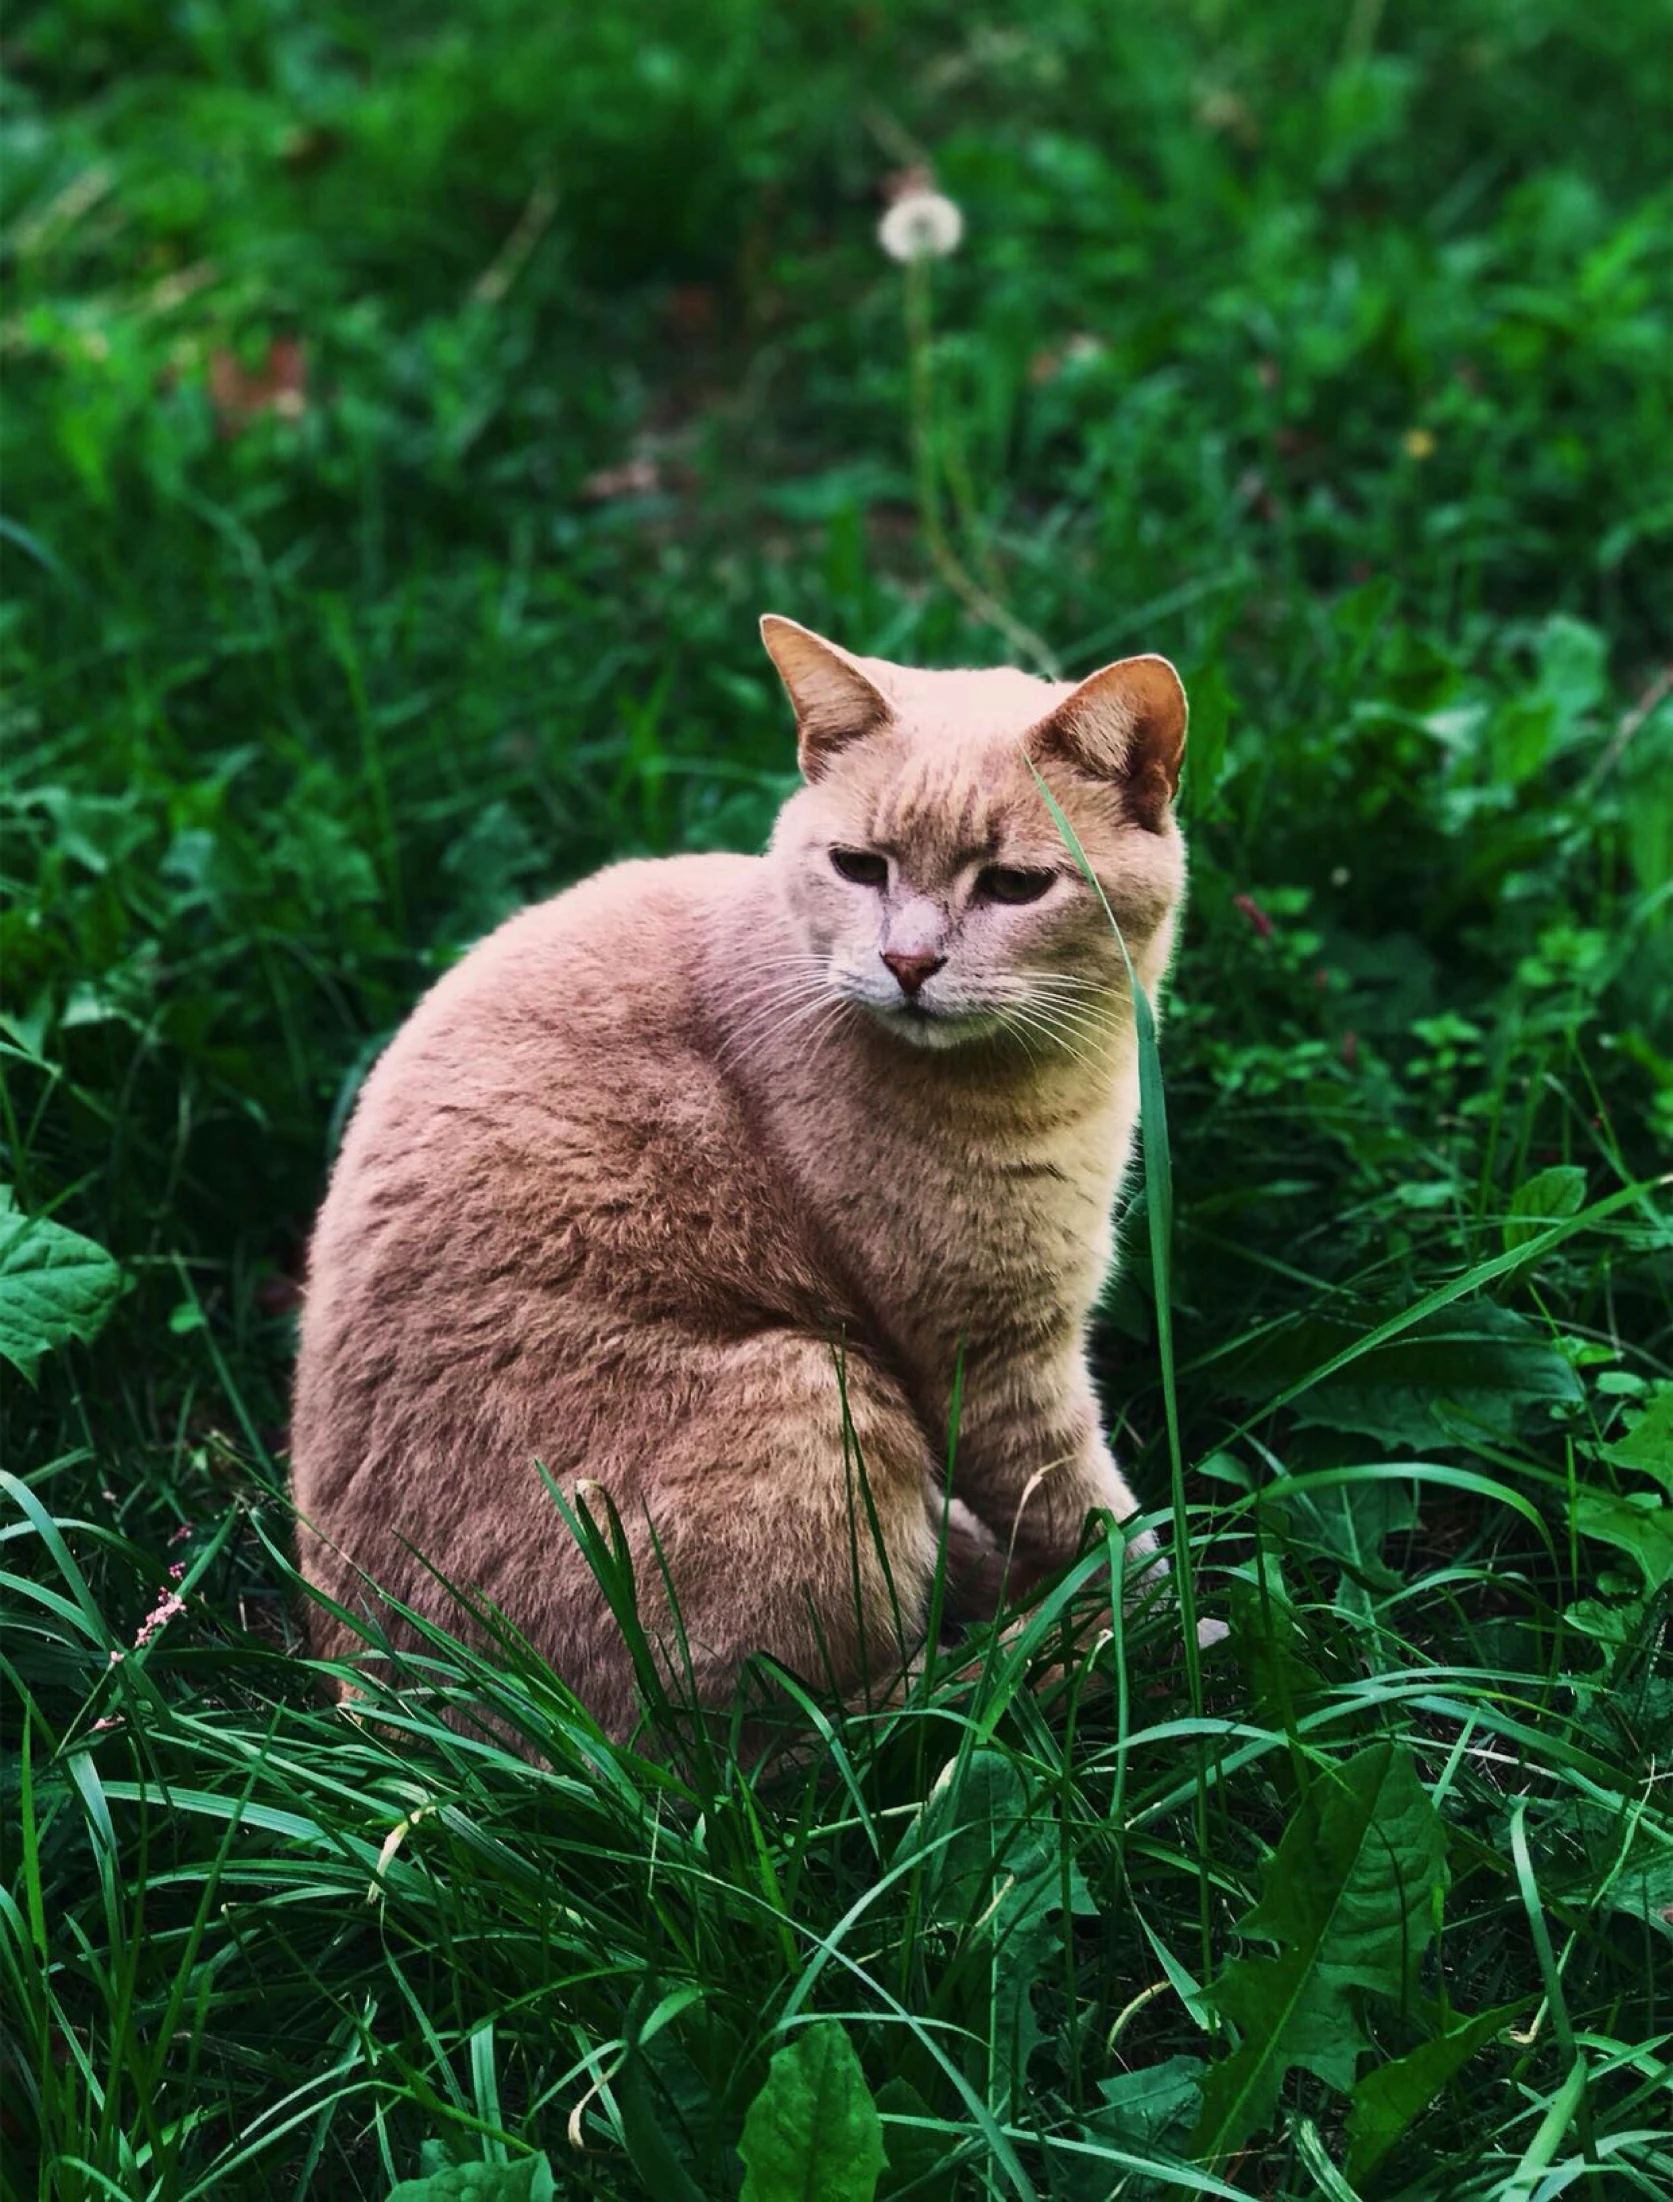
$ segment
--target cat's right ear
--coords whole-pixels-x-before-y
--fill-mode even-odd
[[[838,751],[881,725],[890,716],[887,700],[855,657],[797,623],[780,615],[766,614],[760,621],[761,638],[781,677],[797,718],[799,761],[804,776],[811,781],[820,778]]]

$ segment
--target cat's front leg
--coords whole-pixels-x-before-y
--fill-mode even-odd
[[[932,1529],[944,1559],[943,1621],[958,1630],[992,1619],[1005,1600],[1008,1559],[991,1529],[962,1499],[949,1495],[937,1484],[926,1495]]]
[[[1000,1589],[1005,1601],[1017,1603],[1045,1578],[1071,1563],[1081,1550],[1089,1515],[1103,1514],[1120,1524],[1140,1511],[1102,1435],[1097,1402],[1085,1363],[1078,1353],[1054,1362],[1008,1367],[998,1383],[970,1387],[958,1444],[958,1494],[990,1531],[1001,1558]],[[1140,1562],[1156,1553],[1156,1536],[1146,1529],[1129,1537],[1129,1558]],[[1165,1562],[1151,1556],[1145,1576],[1165,1569]]]

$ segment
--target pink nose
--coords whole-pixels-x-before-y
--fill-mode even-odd
[[[903,992],[909,997],[916,997],[926,979],[942,968],[946,958],[929,953],[910,954],[884,951],[881,958],[896,978]]]

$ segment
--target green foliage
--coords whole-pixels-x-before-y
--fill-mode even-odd
[[[549,2163],[544,2156],[525,2158],[513,2164],[481,2162],[455,2164],[440,2162],[416,2179],[399,2183],[391,2192],[388,2202],[549,2202],[557,2191]]]
[[[1030,2057],[1046,2037],[1035,2010],[1036,1992],[1064,1962],[1068,1921],[1096,1916],[1097,1908],[1081,1872],[1064,1854],[1061,1832],[1048,1802],[1031,1796],[1019,1769],[999,1751],[978,1750],[948,1767],[904,1839],[898,1862],[921,1862],[920,1930],[927,1938],[950,1937],[947,1973],[949,2008],[962,2013],[970,2041],[986,2045],[985,2070],[972,2073],[998,2111],[1010,2111],[1014,2091],[1026,2085]]]
[[[0,1353],[33,1382],[41,1356],[74,1338],[92,1342],[110,1314],[121,1288],[120,1267],[102,1247],[44,1217],[25,1218],[11,1204],[10,1189],[0,1186]]]
[[[1241,1957],[1211,1986],[1210,2001],[1239,2032],[1239,2047],[1206,2074],[1195,2145],[1213,2159],[1240,2145],[1270,2118],[1284,2074],[1299,2065],[1342,2092],[1351,2090],[1360,2056],[1372,2046],[1359,2012],[1364,1993],[1401,2003],[1411,1999],[1445,1885],[1445,1845],[1441,1823],[1404,1747],[1385,1742],[1323,1772],[1309,1789],[1266,1870],[1262,1899],[1237,1925],[1242,1937],[1279,1944],[1278,1958]]]
[[[736,2202],[771,2102],[806,2143],[802,2058],[829,2055],[879,2196],[920,2202],[1164,2192],[1469,2196],[1656,2186],[1668,2079],[1664,1975],[1673,1922],[1668,1500],[1673,1496],[1673,687],[1672,196],[1644,149],[1673,139],[1665,12],[1647,0],[1462,0],[1447,9],[1048,0],[1003,22],[955,9],[391,2],[60,0],[10,11],[1,91],[0,1180],[1,1457],[0,2160],[21,2197],[387,2197],[405,2176]],[[754,620],[770,604],[877,652],[950,664],[1166,651],[1190,686],[1191,903],[1146,1089],[1146,1182],[1096,1342],[1118,1447],[1176,1568],[1098,1649],[1115,1555],[1094,1550],[1011,1639],[973,1638],[889,1714],[826,1713],[820,1744],[766,1771],[723,1740],[696,1770],[612,1750],[522,1647],[487,1658],[449,1635],[345,1714],[299,1660],[283,1481],[286,1391],[308,1220],[360,1077],[419,992],[504,914],[616,856],[759,844],[794,767]],[[873,240],[886,175],[926,156],[966,216],[965,244],[910,295]],[[1192,2132],[1240,2138],[1223,2173],[1186,2163]],[[1190,1602],[1233,1632],[1198,1660]]]
[[[772,2058],[767,2079],[746,2114],[738,2147],[746,2169],[740,2202],[871,2202],[885,2159],[881,2122],[859,2061],[841,2025],[827,2019],[804,2030]]]
[[[1346,2179],[1357,2185],[1372,2175],[1435,2097],[1478,2051],[1509,2023],[1517,2007],[1506,2006],[1449,2024],[1407,2054],[1371,2069],[1356,2083],[1347,2131]]]

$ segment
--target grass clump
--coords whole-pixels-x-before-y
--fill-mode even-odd
[[[112,3],[19,11],[4,57],[4,908],[0,912],[0,1348],[19,1366],[4,1400],[0,2179],[19,2197],[444,2194],[998,2196],[1667,2194],[1673,1428],[1673,1019],[1669,193],[1641,158],[1673,125],[1660,10],[1529,0],[1352,12],[1044,2],[1012,27],[924,4],[821,18],[738,0],[692,12],[223,3],[171,14]],[[324,1706],[295,1651],[283,1412],[303,1236],[356,1081],[422,985],[502,913],[616,855],[757,842],[792,765],[753,629],[767,603],[899,658],[982,662],[1042,636],[1065,669],[1162,648],[1191,687],[1193,902],[1166,1025],[1167,1126],[1128,1245],[1100,1348],[1124,1461],[1230,1639],[1195,1663],[1160,1595],[1097,1654],[1076,1633],[1120,1555],[1095,1548],[1016,1636],[873,1717],[814,1710],[821,1748],[762,1780],[736,1738],[682,1764],[615,1748],[518,1645],[486,1658],[439,1634],[353,1721]],[[873,242],[882,174],[931,157],[966,239],[914,293]]]

